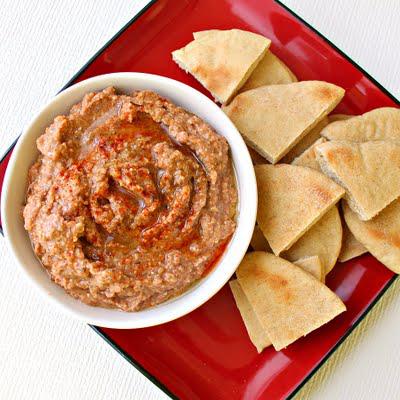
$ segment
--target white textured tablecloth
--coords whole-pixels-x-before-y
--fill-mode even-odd
[[[15,266],[11,255],[5,247],[4,240],[0,239],[1,276],[0,283],[0,399],[8,400],[27,399],[108,399],[163,399],[168,398],[120,356],[87,326],[58,313],[28,284]],[[1,134],[0,153],[4,151],[36,111],[86,62],[88,58],[145,4],[146,0],[127,1],[87,0],[44,0],[38,1],[2,0],[0,18],[0,89]],[[352,399],[399,399],[400,342],[398,338],[400,323],[400,285],[396,284],[367,321],[363,322],[342,348],[300,394],[299,398]],[[324,34],[392,92],[395,96],[400,97],[400,45],[400,2],[396,0],[316,0],[285,0],[286,4]]]

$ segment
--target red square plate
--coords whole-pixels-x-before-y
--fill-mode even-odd
[[[173,398],[190,399],[279,399],[291,397],[310,377],[357,325],[395,279],[394,275],[370,255],[366,255],[339,265],[328,276],[327,283],[346,303],[348,311],[330,323],[280,352],[269,348],[259,356],[249,340],[229,289],[225,287],[207,303],[187,316],[157,327],[133,330],[119,330],[92,327],[132,364]],[[377,107],[399,105],[398,101],[352,61],[297,16],[277,2],[254,0],[158,0],[151,3],[116,34],[68,83],[63,89],[78,81],[100,74],[122,71],[138,71],[164,75],[184,82],[209,95],[192,77],[184,73],[171,59],[170,52],[191,40],[193,31],[215,28],[225,29],[235,27],[260,33],[272,39],[272,49],[294,72],[302,80],[319,79],[338,84],[346,89],[346,96],[336,111],[352,114],[359,114]],[[0,168],[1,183],[12,147],[2,159]]]

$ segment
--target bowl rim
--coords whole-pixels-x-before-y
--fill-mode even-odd
[[[7,245],[12,253],[19,268],[37,290],[49,301],[54,304],[62,311],[81,321],[102,327],[128,329],[140,328],[162,324],[183,316],[198,308],[216,294],[232,276],[248,248],[255,223],[257,207],[257,189],[254,168],[249,153],[242,137],[233,124],[221,109],[211,100],[206,96],[190,86],[173,79],[158,75],[136,72],[119,72],[100,75],[79,82],[62,91],[44,105],[33,117],[24,129],[16,144],[9,161],[4,178],[1,200],[1,212],[4,234]],[[64,112],[68,112],[71,106],[71,95],[79,93],[79,99],[82,99],[85,93],[98,90],[94,86],[106,87],[112,85],[117,86],[123,81],[132,87],[130,90],[140,89],[138,83],[141,79],[154,86],[159,85],[179,91],[190,96],[191,100],[210,109],[215,113],[215,118],[223,123],[225,136],[228,141],[236,176],[238,195],[238,212],[236,229],[226,249],[211,272],[197,284],[180,295],[168,301],[154,307],[137,312],[125,312],[114,309],[110,309],[85,305],[62,290],[65,295],[55,296],[50,295],[43,285],[29,271],[29,267],[21,259],[21,254],[17,244],[17,238],[13,237],[9,201],[10,194],[13,186],[13,182],[20,171],[17,166],[18,162],[23,155],[23,146],[27,139],[39,137],[44,128],[37,128],[40,118],[47,115],[52,119],[61,113],[50,110],[56,104],[65,104]],[[125,315],[126,318],[113,320],[106,317],[90,316],[84,311],[86,307],[94,308],[107,315]],[[139,314],[143,315],[147,312],[158,309],[163,311],[159,317],[136,318]],[[40,263],[32,249],[32,257]],[[60,297],[66,296],[70,299],[63,301]],[[222,264],[226,267],[226,271],[221,271]],[[22,217],[16,224],[23,223]],[[186,105],[177,103],[186,109]],[[51,285],[58,286],[53,281]],[[246,206],[243,205],[245,196]],[[215,278],[215,271],[219,271]],[[28,169],[23,169],[26,174]],[[74,303],[79,303],[75,308]],[[196,295],[187,296],[191,293]],[[218,134],[222,133],[220,128]],[[214,276],[214,280],[209,279]],[[185,302],[185,298],[190,300]],[[152,89],[157,92],[156,88]]]

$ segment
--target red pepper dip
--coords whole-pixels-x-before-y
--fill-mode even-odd
[[[204,121],[153,92],[141,90],[130,95],[118,94],[114,88],[107,88],[100,93],[87,93],[82,101],[72,107],[68,115],[57,116],[37,141],[39,156],[29,172],[26,205],[23,212],[25,227],[29,233],[35,253],[54,282],[61,286],[72,296],[90,305],[130,311],[138,311],[158,304],[185,291],[207,271],[235,230],[235,218],[237,203],[237,190],[227,142]]]

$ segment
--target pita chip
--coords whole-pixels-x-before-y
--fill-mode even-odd
[[[329,118],[325,117],[302,139],[279,161],[281,162],[290,164],[295,159],[301,155],[306,151],[315,143],[321,139],[320,133],[323,128],[328,124],[328,119]]]
[[[347,224],[344,224],[343,231],[343,238],[341,250],[338,259],[341,262],[346,262],[367,252],[368,250],[357,240],[348,227]]]
[[[342,226],[340,216],[336,206],[329,211],[314,225],[288,250],[282,256],[286,259],[293,262],[300,258],[310,256],[315,254],[319,256],[325,275],[331,271],[335,265],[342,245]],[[315,151],[317,145],[326,141],[326,138],[320,138],[315,143],[292,162],[292,165],[296,165],[306,167],[320,171],[320,168]]]
[[[235,97],[229,105],[223,107],[224,111],[234,123],[243,136],[248,145],[257,151],[271,163],[276,163],[285,155],[302,139],[337,105],[344,95],[344,89],[329,83],[318,81],[306,81],[288,84],[265,86],[243,92]]]
[[[343,205],[343,212],[346,223],[351,231],[358,241],[364,245],[367,250],[383,264],[398,275],[400,271],[400,200],[396,200],[375,217],[368,221],[362,221],[354,211],[346,204]]]
[[[353,115],[341,114],[332,114],[328,116],[329,123],[346,120],[353,117]]]
[[[250,244],[253,250],[258,251],[269,251],[271,250],[269,245],[264,235],[258,225],[256,223],[253,233],[252,237],[250,241]]]
[[[345,198],[351,207],[359,216],[363,220],[369,220],[400,196],[400,145],[390,142],[377,141],[360,143],[340,142],[334,142],[320,143],[316,148],[319,163],[323,172],[347,190]]]
[[[334,182],[319,172],[308,168],[283,164],[277,165],[255,165],[258,190],[258,203],[257,222],[273,251],[277,255],[288,249],[327,212],[331,209],[344,194],[344,190]]]
[[[289,68],[276,56],[269,50],[267,51],[254,70],[244,84],[240,90],[240,92],[266,85],[281,84],[297,82],[297,78]],[[215,34],[216,30],[211,29],[203,31],[195,32],[193,34],[194,39],[201,39],[211,34]]]
[[[193,32],[193,37],[195,40],[205,38],[206,36],[213,35],[218,35],[221,31],[222,30],[214,29],[208,29],[210,30],[205,30],[201,31]]]
[[[320,138],[306,150],[292,161],[291,164],[310,168],[314,169],[321,172],[321,169],[319,164],[317,160],[316,147],[316,146],[327,141],[325,138]]]
[[[400,144],[400,108],[383,107],[370,111],[360,116],[355,116],[345,120],[340,120],[332,123],[323,129],[321,135],[330,140],[357,142],[376,141],[390,141]]]
[[[246,254],[237,271],[237,277],[241,287],[259,320],[276,350],[278,351],[333,319],[347,309],[338,296],[322,283],[301,268],[281,258],[265,252],[254,252]]]
[[[222,103],[228,102],[244,83],[265,54],[270,44],[270,40],[258,34],[237,29],[229,30],[213,30],[208,34],[199,37],[182,48],[172,52],[173,60],[182,68],[194,76],[203,86],[209,90],[216,99]]]
[[[252,148],[248,147],[248,150],[253,163],[253,165],[262,164],[267,164],[268,162],[268,161]]]
[[[330,272],[336,264],[342,244],[342,226],[340,216],[337,207],[334,207],[325,214],[308,230],[286,251],[282,253],[282,257],[292,262],[307,257],[314,255],[318,255],[323,268],[324,276]]]
[[[317,279],[322,282],[324,281],[324,271],[322,265],[318,256],[312,256],[304,258],[295,261],[294,264],[298,266],[304,270],[305,271],[309,273]]]
[[[242,87],[240,91],[241,92],[266,85],[285,84],[295,82],[297,82],[297,79],[291,70],[276,56],[269,50],[268,50],[245,83]]]
[[[271,343],[265,330],[262,326],[257,317],[252,307],[240,286],[237,280],[231,280],[229,283],[235,302],[240,313],[242,318],[251,341],[256,348],[258,353],[261,353],[263,349],[271,345]]]

